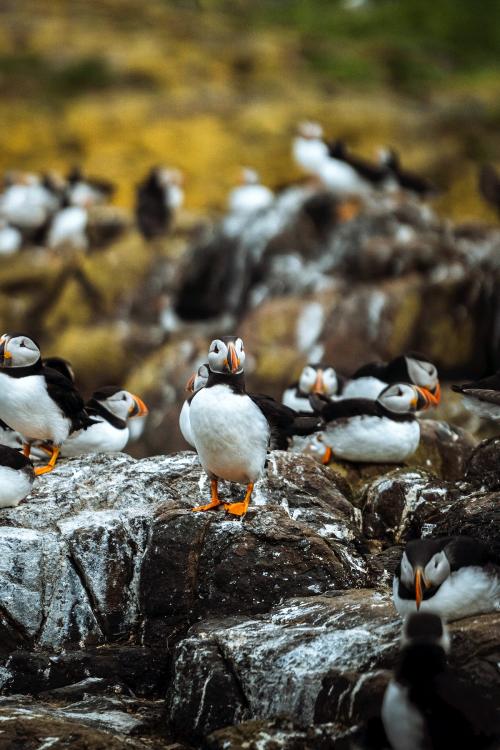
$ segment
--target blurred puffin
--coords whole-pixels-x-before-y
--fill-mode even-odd
[[[413,193],[418,197],[423,199],[435,196],[438,192],[435,186],[426,178],[414,172],[409,171],[402,168],[399,154],[393,148],[388,149],[381,149],[379,153],[379,165],[386,170],[388,174],[396,183],[402,189]]]
[[[334,140],[328,147],[328,153],[330,158],[344,163],[352,168],[357,174],[361,178],[375,188],[383,187],[389,178],[389,172],[388,168],[379,164],[375,164],[367,160],[352,154],[348,149],[344,141],[340,140]]]
[[[192,509],[196,511],[204,511],[218,506],[222,502],[218,495],[218,479],[248,485],[244,501],[224,505],[225,510],[234,515],[241,516],[246,513],[255,483],[264,471],[268,449],[279,448],[286,449],[289,437],[296,433],[306,434],[319,428],[320,420],[314,417],[301,417],[295,412],[270,397],[247,393],[245,389],[244,365],[245,355],[242,338],[232,336],[213,340],[209,350],[209,375],[205,387],[199,389],[192,397],[189,410],[191,433],[201,463],[211,480],[211,503]]]
[[[181,433],[188,444],[194,447],[194,442],[191,430],[190,421],[190,404],[192,397],[198,390],[206,385],[209,375],[209,368],[208,363],[201,365],[196,372],[190,378],[186,386],[186,391],[191,394],[185,401],[181,410],[179,418],[179,425]]]
[[[15,507],[31,492],[35,477],[35,473],[31,461],[17,450],[0,444],[0,508]]]
[[[426,400],[423,390],[408,384],[395,384],[387,387],[375,401],[367,399],[349,399],[333,401],[313,393],[309,398],[314,411],[321,415],[326,424],[322,439],[326,448],[322,463],[327,464],[333,455],[344,460],[359,462],[400,463],[415,452],[420,442],[420,428],[414,413],[421,409]]]
[[[441,395],[437,369],[434,364],[420,354],[410,352],[387,362],[371,362],[359,368],[343,387],[342,398],[361,398],[376,399],[387,385],[397,383],[407,383],[415,385],[424,390],[427,401],[421,408],[439,405]]]
[[[115,187],[110,181],[98,178],[85,177],[80,167],[73,167],[68,174],[66,179],[67,183],[66,191],[67,201],[70,206],[78,207],[87,209],[94,206],[103,204],[112,196],[115,191]]]
[[[461,394],[463,398],[463,402],[467,409],[481,417],[495,420],[500,420],[500,371],[491,376],[461,385],[453,385],[451,389]]]
[[[20,250],[23,240],[22,233],[17,228],[10,225],[4,220],[0,218],[0,256],[6,256],[14,254]]]
[[[138,226],[141,233],[146,240],[150,240],[156,237],[164,236],[170,228],[175,212],[183,205],[184,195],[182,187],[183,180],[182,173],[178,170],[153,167],[142,183],[137,186],[135,213]]]
[[[500,610],[500,568],[496,565],[490,552],[481,541],[464,536],[452,537],[417,539],[407,543],[393,580],[393,600],[398,613],[403,617],[418,610],[434,612],[449,621],[481,613]]]
[[[50,368],[57,371],[62,375],[74,383],[76,379],[74,370],[70,362],[63,358],[56,356],[51,357],[43,358],[42,363],[46,368]]]
[[[22,232],[32,237],[34,233],[41,231],[46,225],[51,215],[56,211],[60,204],[60,197],[48,184],[43,182],[37,175],[30,174],[16,176],[7,187],[0,197],[0,216],[7,222]]]
[[[148,408],[140,398],[117,386],[107,386],[95,391],[86,405],[86,411],[94,423],[72,433],[64,442],[61,449],[61,456],[76,456],[88,453],[110,453],[122,451],[127,445],[129,438],[128,419],[145,416],[148,412]]]
[[[242,215],[249,215],[269,206],[272,202],[274,197],[273,192],[268,188],[260,183],[259,175],[254,169],[248,168],[242,168],[241,184],[230,192],[228,200],[228,208],[230,212]]]
[[[338,394],[342,385],[342,381],[333,367],[319,364],[306,364],[300,375],[298,382],[291,384],[284,392],[282,398],[282,403],[298,412],[312,412],[313,409],[309,401],[309,395],[312,393],[321,394],[331,398]]]
[[[328,147],[323,138],[323,130],[320,124],[309,121],[305,121],[298,124],[297,133],[292,143],[292,152],[294,160],[301,169],[308,174],[312,175],[316,175],[319,167],[328,156]]]
[[[87,228],[88,226],[88,212],[86,206],[76,205],[72,205],[63,208],[54,215],[48,230],[46,244],[51,249],[56,249],[65,246],[69,246],[75,249],[85,250],[88,246]]]
[[[447,667],[447,654],[450,648],[450,640],[445,627],[438,615],[423,612],[410,615],[403,627],[402,646],[398,665],[384,695],[381,715],[386,735],[393,750],[444,750],[448,748],[455,750],[497,750],[500,740],[500,719],[498,706],[479,689]]]
[[[0,339],[0,417],[7,425],[21,434],[23,438],[23,453],[28,458],[31,444],[37,440],[50,444],[51,457],[46,466],[36,467],[35,474],[43,474],[53,470],[60,452],[60,447],[71,432],[92,424],[92,420],[85,411],[83,399],[72,382],[55,370],[44,366],[42,362],[39,348],[33,340],[24,334],[3,334]]]

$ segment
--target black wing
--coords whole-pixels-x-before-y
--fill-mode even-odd
[[[352,376],[352,379],[371,376],[384,380],[385,375],[387,370],[387,363],[379,361],[374,361],[366,364],[357,369]]]
[[[483,401],[500,404],[500,371],[493,375],[479,380],[459,385],[453,385],[452,390],[461,394],[471,396]]]
[[[95,422],[85,411],[85,405],[82,397],[72,382],[57,371],[50,368],[43,368],[42,373],[45,379],[49,395],[62,411],[71,421],[71,432],[87,427]]]
[[[309,402],[316,413],[320,414],[323,419],[327,422],[358,416],[383,416],[383,411],[377,402],[369,399],[356,398],[333,401],[324,396],[312,393],[309,397]]]
[[[32,468],[32,462],[17,450],[0,444],[0,465],[3,466],[18,470],[30,467]]]
[[[271,429],[270,449],[287,450],[289,443],[289,438],[295,435],[308,435],[321,429],[324,425],[322,419],[316,416],[301,414],[279,402],[269,396],[261,394],[249,394],[248,395],[261,411],[267,420]]]

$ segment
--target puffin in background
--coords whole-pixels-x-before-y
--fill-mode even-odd
[[[295,163],[306,173],[313,176],[317,176],[317,170],[322,163],[328,156],[328,147],[323,138],[323,129],[319,123],[308,121],[300,122],[297,128],[297,133],[292,143],[292,153]]]
[[[66,192],[67,203],[71,206],[83,208],[87,209],[91,207],[104,204],[109,200],[115,191],[115,187],[110,181],[99,178],[89,177],[84,176],[82,169],[79,167],[73,167],[68,174],[66,179],[67,183]]]
[[[497,421],[500,420],[500,370],[494,375],[461,385],[452,385],[452,389],[463,397],[464,406],[469,410],[480,417]]]
[[[57,461],[62,443],[67,439],[70,433],[93,423],[89,415],[85,412],[83,399],[72,382],[58,372],[43,365],[39,348],[33,340],[24,334],[3,334],[0,339],[0,419],[12,429],[20,433],[23,439],[23,454],[29,458],[31,444],[38,440],[50,445],[51,455],[47,465],[34,469],[37,475],[52,471]]]
[[[322,438],[325,448],[323,463],[327,465],[333,456],[343,460],[360,462],[400,463],[404,461],[417,450],[420,439],[420,426],[414,415],[426,402],[426,397],[422,389],[405,383],[389,385],[375,401],[367,399],[343,399],[332,401],[323,396],[312,394],[310,400],[313,410],[323,418],[326,424]]]
[[[425,391],[426,401],[421,408],[428,408],[439,404],[441,396],[440,385],[436,366],[423,355],[414,352],[410,352],[387,362],[371,362],[359,368],[345,384],[342,393],[342,398],[359,398],[376,399],[387,385],[397,383],[409,383],[417,386]]]
[[[385,169],[387,174],[401,189],[412,193],[424,200],[436,196],[438,191],[434,184],[426,178],[414,172],[404,169],[401,164],[400,156],[393,147],[388,149],[381,149],[379,153],[379,163],[381,167]]]
[[[112,453],[122,451],[127,445],[129,438],[128,419],[145,416],[148,412],[146,404],[137,396],[117,386],[106,386],[95,391],[86,405],[86,412],[92,419],[93,423],[73,433],[66,439],[61,448],[61,455],[65,457],[76,456],[89,453]]]
[[[407,543],[393,580],[393,600],[398,613],[403,617],[418,610],[434,612],[447,621],[459,619],[476,614],[500,610],[500,570],[488,548],[481,541],[464,536],[417,539]]]
[[[306,364],[300,375],[298,382],[289,385],[282,395],[282,403],[298,412],[312,412],[313,409],[309,401],[309,397],[311,393],[320,394],[332,398],[338,395],[342,387],[343,379],[340,378],[333,367],[327,365],[317,364]]]
[[[21,248],[23,241],[22,233],[17,228],[10,225],[3,219],[0,219],[0,256],[7,256],[12,255],[19,251]]]
[[[35,472],[31,461],[16,449],[4,445],[0,445],[0,508],[15,507],[31,492],[35,477]]]
[[[300,417],[297,413],[268,396],[246,393],[244,371],[245,353],[242,338],[232,336],[213,340],[209,350],[209,376],[205,386],[197,391],[191,399],[189,412],[192,437],[201,463],[211,480],[211,501],[207,504],[192,509],[196,511],[205,511],[216,507],[222,503],[218,495],[218,479],[247,485],[244,501],[224,505],[225,510],[239,517],[246,513],[255,483],[264,472],[268,450],[276,448],[286,449],[290,437],[297,432],[304,434],[319,429],[320,421],[315,417]]]
[[[240,185],[231,190],[228,199],[228,208],[231,213],[235,213],[241,215],[250,215],[260,210],[268,207],[272,202],[274,198],[273,192],[267,187],[261,184],[259,175],[257,171],[250,168],[246,167],[242,169]]]
[[[403,627],[402,644],[399,662],[384,695],[381,716],[386,735],[393,750],[487,750],[498,750],[500,738],[500,712],[498,706],[478,688],[458,675],[447,666],[447,655],[450,649],[450,640],[445,626],[438,615],[423,612],[410,615]]]
[[[389,171],[387,167],[376,164],[353,154],[349,151],[344,141],[340,140],[334,140],[328,147],[329,158],[348,164],[362,179],[369,183],[374,188],[383,188],[389,178]]]
[[[155,166],[138,186],[136,192],[136,202],[135,211],[138,228],[145,239],[149,240],[166,235],[170,228],[175,214],[183,204],[184,194],[182,187],[183,181],[182,173],[176,169],[165,169]]]
[[[186,385],[186,390],[190,395],[185,401],[181,410],[179,418],[179,426],[182,436],[188,444],[195,448],[194,441],[191,430],[190,419],[190,403],[193,395],[199,390],[206,385],[209,375],[209,367],[208,363],[203,363],[198,369],[196,373],[191,376]]]

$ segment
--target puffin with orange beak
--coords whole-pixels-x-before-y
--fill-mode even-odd
[[[29,457],[32,443],[41,440],[51,454],[47,465],[35,468],[37,476],[52,471],[57,461],[61,446],[71,433],[91,425],[93,421],[90,415],[85,411],[83,399],[71,381],[59,372],[43,365],[39,348],[34,340],[23,334],[3,334],[0,338],[0,419],[22,436],[24,456]]]
[[[224,509],[232,515],[243,516],[247,511],[255,483],[264,473],[268,449],[286,449],[288,440],[294,433],[307,434],[321,428],[321,421],[316,417],[302,417],[293,410],[266,396],[246,393],[244,372],[245,354],[242,338],[231,336],[213,340],[208,353],[209,373],[206,385],[195,392],[191,400],[189,413],[191,432],[194,444],[202,465],[211,480],[211,499],[209,503],[192,509],[196,511],[206,511],[217,507],[223,503],[218,494],[218,479],[246,485],[246,493],[243,501],[224,504]]]
[[[289,385],[282,395],[282,403],[295,410],[301,412],[314,412],[309,400],[309,395],[313,393],[326,396],[333,399],[339,395],[342,388],[343,380],[331,366],[319,364],[308,364],[304,366],[298,381]]]
[[[393,600],[398,613],[403,617],[417,611],[429,611],[438,614],[447,622],[476,614],[494,611],[500,609],[500,568],[491,551],[481,541],[465,536],[429,538],[414,540],[407,543],[393,580]]]
[[[124,450],[130,437],[129,428],[129,420],[146,416],[148,412],[148,408],[141,398],[117,386],[108,386],[95,391],[86,405],[86,412],[92,419],[93,423],[71,434],[64,443],[61,450],[62,455],[68,457],[91,453],[112,453]]]
[[[345,385],[342,395],[343,398],[363,398],[376,399],[387,385],[398,383],[407,383],[421,388],[425,393],[425,399],[420,408],[422,410],[439,405],[441,396],[440,385],[436,366],[423,355],[411,351],[388,362],[371,362],[358,369]]]

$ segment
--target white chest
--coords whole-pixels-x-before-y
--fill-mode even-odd
[[[207,472],[226,480],[245,484],[256,481],[264,470],[270,433],[269,425],[261,411],[248,396],[235,394],[224,384],[201,389],[192,399],[190,409],[190,423],[194,443],[202,464]]]
[[[194,440],[192,434],[190,420],[190,405],[188,401],[185,401],[182,407],[179,417],[179,425],[181,433],[188,444],[194,447]]]
[[[50,440],[57,444],[61,444],[68,436],[71,424],[70,420],[64,416],[57,404],[50,397],[46,389],[44,378],[38,374],[21,378],[14,378],[0,372],[0,419],[27,439]]]
[[[89,427],[85,430],[80,430],[72,434],[64,443],[62,447],[62,456],[75,456],[87,453],[110,453],[122,451],[126,446],[129,436],[128,426],[124,429],[119,429],[110,424],[106,420],[102,420],[97,423]]]
[[[332,448],[334,456],[352,461],[365,462],[397,463],[403,461],[415,452],[418,446],[420,438],[420,428],[417,420],[405,421],[395,421],[387,417],[369,416],[355,416],[348,419],[335,421],[328,424],[324,437],[325,444]]]
[[[384,697],[381,714],[386,734],[393,750],[424,750],[425,726],[421,715],[408,699],[407,689],[392,680],[388,686]]]
[[[297,394],[296,388],[290,388],[285,390],[283,394],[282,401],[283,404],[297,411],[299,411],[311,413],[313,410],[309,402],[308,398],[298,395]]]
[[[349,398],[366,398],[372,400],[376,400],[380,394],[382,390],[384,390],[387,384],[375,377],[369,376],[356,378],[347,383],[344,387],[342,394],[342,399]]]
[[[368,192],[368,186],[366,182],[360,178],[357,172],[348,164],[339,160],[330,158],[322,163],[318,171],[318,175],[327,187],[339,194],[362,194]]]
[[[0,466],[0,508],[10,507],[14,507],[30,493],[33,482],[33,478],[26,471],[17,470],[4,466]]]

